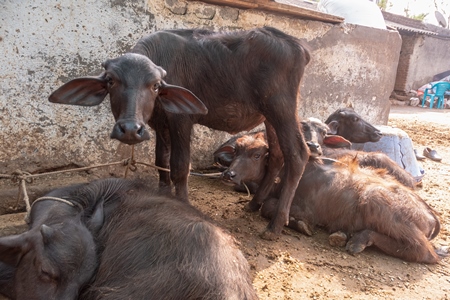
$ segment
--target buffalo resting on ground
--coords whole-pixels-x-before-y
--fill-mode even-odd
[[[317,156],[323,155],[329,158],[336,159],[356,159],[359,166],[371,168],[384,168],[401,183],[407,187],[414,188],[416,184],[414,177],[385,154],[380,152],[366,152],[349,149],[352,141],[361,143],[370,142],[377,142],[382,137],[381,132],[365,120],[351,108],[340,108],[331,114],[327,119],[328,125],[315,118],[309,118],[301,122],[302,130],[307,144],[310,150],[310,156]],[[230,166],[232,162],[236,159],[236,155],[238,139],[247,140],[249,136],[256,135],[265,138],[265,132],[255,132],[244,135],[240,135],[233,137],[221,145],[213,154],[215,163],[222,169]],[[261,181],[259,177],[264,176],[264,172],[259,172],[258,176],[254,176],[245,183],[253,194]],[[250,148],[247,144],[244,147],[248,155],[251,149],[256,149],[254,145]],[[236,174],[224,172],[223,175],[230,177],[238,175]],[[239,191],[244,191],[243,187],[237,186],[234,188]],[[260,143],[255,140],[254,143]]]
[[[198,299],[213,300],[253,300],[257,298],[249,272],[248,263],[232,237],[189,204],[171,197],[158,195],[151,186],[139,181],[129,181],[122,179],[104,179],[76,186],[57,189],[34,203],[32,208],[30,229],[23,234],[0,238],[0,293],[12,299],[24,300],[35,299],[49,300],[94,299],[139,299],[194,300]]]
[[[310,59],[310,54],[303,44],[296,38],[271,27],[264,27],[247,31],[225,32],[221,33],[198,29],[163,30],[140,39],[131,51],[120,57],[108,60],[103,64],[105,71],[97,77],[85,77],[71,80],[53,92],[49,98],[51,102],[86,106],[99,105],[109,93],[112,112],[116,121],[110,137],[128,144],[137,144],[151,137],[146,128],[146,123],[156,131],[156,165],[163,168],[170,168],[170,172],[160,171],[160,187],[169,191],[173,181],[177,198],[188,202],[187,182],[190,158],[190,136],[193,125],[197,123],[215,129],[233,133],[249,130],[264,122],[271,154],[262,185],[246,208],[253,211],[258,210],[267,196],[284,160],[286,168],[277,212],[262,236],[269,239],[276,237],[288,221],[289,210],[295,190],[308,159],[308,150],[299,127],[298,112],[298,102],[300,82],[306,66]]]
[[[325,227],[331,234],[330,243],[337,245],[346,245],[346,249],[352,254],[359,253],[369,246],[375,246],[387,254],[408,261],[428,263],[436,263],[448,253],[443,249],[435,249],[430,242],[440,232],[440,222],[435,211],[413,190],[397,181],[386,169],[366,168],[359,166],[357,157],[352,158],[344,157],[336,160],[327,158],[312,157],[308,163],[299,184],[291,207],[289,227],[307,235],[312,235],[315,226]],[[243,182],[256,182],[264,171],[269,150],[263,134],[256,134],[243,136],[236,140],[234,159],[229,168],[223,172],[222,179],[224,183],[231,185],[239,185]],[[271,219],[276,211],[278,199],[270,197],[265,200],[261,210],[261,215]],[[304,121],[305,137],[311,137],[307,131],[315,129],[317,123]]]

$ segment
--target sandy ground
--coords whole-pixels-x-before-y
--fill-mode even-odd
[[[191,176],[190,181],[190,198],[193,205],[214,219],[229,231],[236,238],[250,265],[254,284],[260,299],[431,299],[450,299],[450,257],[435,265],[409,263],[385,255],[375,249],[368,249],[355,256],[349,255],[344,248],[333,248],[328,243],[328,235],[320,229],[311,238],[286,228],[277,242],[263,240],[258,236],[264,229],[268,222],[256,213],[244,212],[244,206],[250,199],[247,195],[234,192],[231,187],[225,186],[216,179]],[[440,215],[442,224],[440,235],[433,241],[436,246],[450,246],[450,137],[450,110],[440,110],[393,106],[388,125],[403,129],[411,138],[415,147],[421,152],[426,145],[434,149],[444,158],[441,164],[427,159],[420,163],[426,172],[422,187],[416,190]],[[73,181],[73,176],[65,175],[48,180],[60,184]],[[88,181],[100,176],[95,172],[77,176],[77,181]],[[4,236],[8,231],[0,228],[0,234]],[[152,170],[145,176],[155,176]],[[0,222],[9,222],[2,218]],[[18,218],[23,219],[23,214]]]

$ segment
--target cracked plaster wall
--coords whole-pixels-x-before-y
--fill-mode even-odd
[[[211,5],[200,2],[187,2],[175,0],[154,0],[150,1],[110,0],[51,1],[47,0],[25,1],[4,0],[0,4],[0,85],[0,173],[9,173],[18,168],[30,172],[36,172],[72,165],[84,166],[118,160],[129,155],[129,147],[108,138],[114,121],[109,111],[109,100],[96,107],[81,107],[50,104],[47,99],[51,92],[65,82],[76,77],[100,74],[102,61],[125,53],[142,35],[161,29],[199,27],[213,29],[237,30],[267,25],[276,27],[307,41],[311,48],[313,58],[307,69],[303,82],[302,103],[298,113],[302,116],[315,116],[323,120],[337,108],[350,105],[369,120],[378,124],[386,124],[389,108],[388,98],[393,88],[401,40],[396,32],[349,25],[333,25],[320,22],[297,19],[263,12]],[[226,133],[216,132],[197,125],[193,133],[192,153],[193,168],[210,166],[213,150],[230,136]],[[140,160],[153,162],[154,139],[138,146],[135,153]]]

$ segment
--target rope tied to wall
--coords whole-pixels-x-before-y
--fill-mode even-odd
[[[16,206],[16,208],[22,195],[24,203],[25,201],[26,215],[25,220],[28,221],[28,217],[30,213],[31,207],[26,187],[26,184],[33,184],[34,178],[63,173],[84,171],[92,169],[116,165],[121,165],[125,167],[124,179],[128,176],[128,171],[135,172],[137,171],[137,164],[142,165],[156,169],[162,171],[170,172],[170,169],[160,167],[150,164],[144,162],[136,161],[134,157],[134,144],[131,148],[131,156],[123,160],[116,162],[101,164],[85,167],[62,170],[47,172],[37,174],[33,174],[21,170],[17,170],[10,174],[0,174],[0,179],[11,179],[13,183],[19,183],[19,188]],[[190,172],[190,175],[207,177],[218,178],[221,173],[205,174]]]
[[[31,173],[19,170],[17,170],[12,173],[11,178],[12,182],[16,183],[19,182],[19,190],[16,205],[16,207],[21,196],[22,194],[23,196],[23,200],[25,203],[27,213],[29,212],[31,208],[27,191],[26,187],[26,183],[33,183],[33,178],[31,177]]]

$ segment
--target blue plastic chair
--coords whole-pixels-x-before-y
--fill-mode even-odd
[[[434,84],[433,84],[431,88],[426,88],[424,92],[422,103],[423,108],[427,97],[429,96],[430,98],[430,109],[433,108],[433,105],[435,97],[438,97],[437,108],[444,108],[444,95],[447,90],[450,90],[450,82],[442,81]]]

